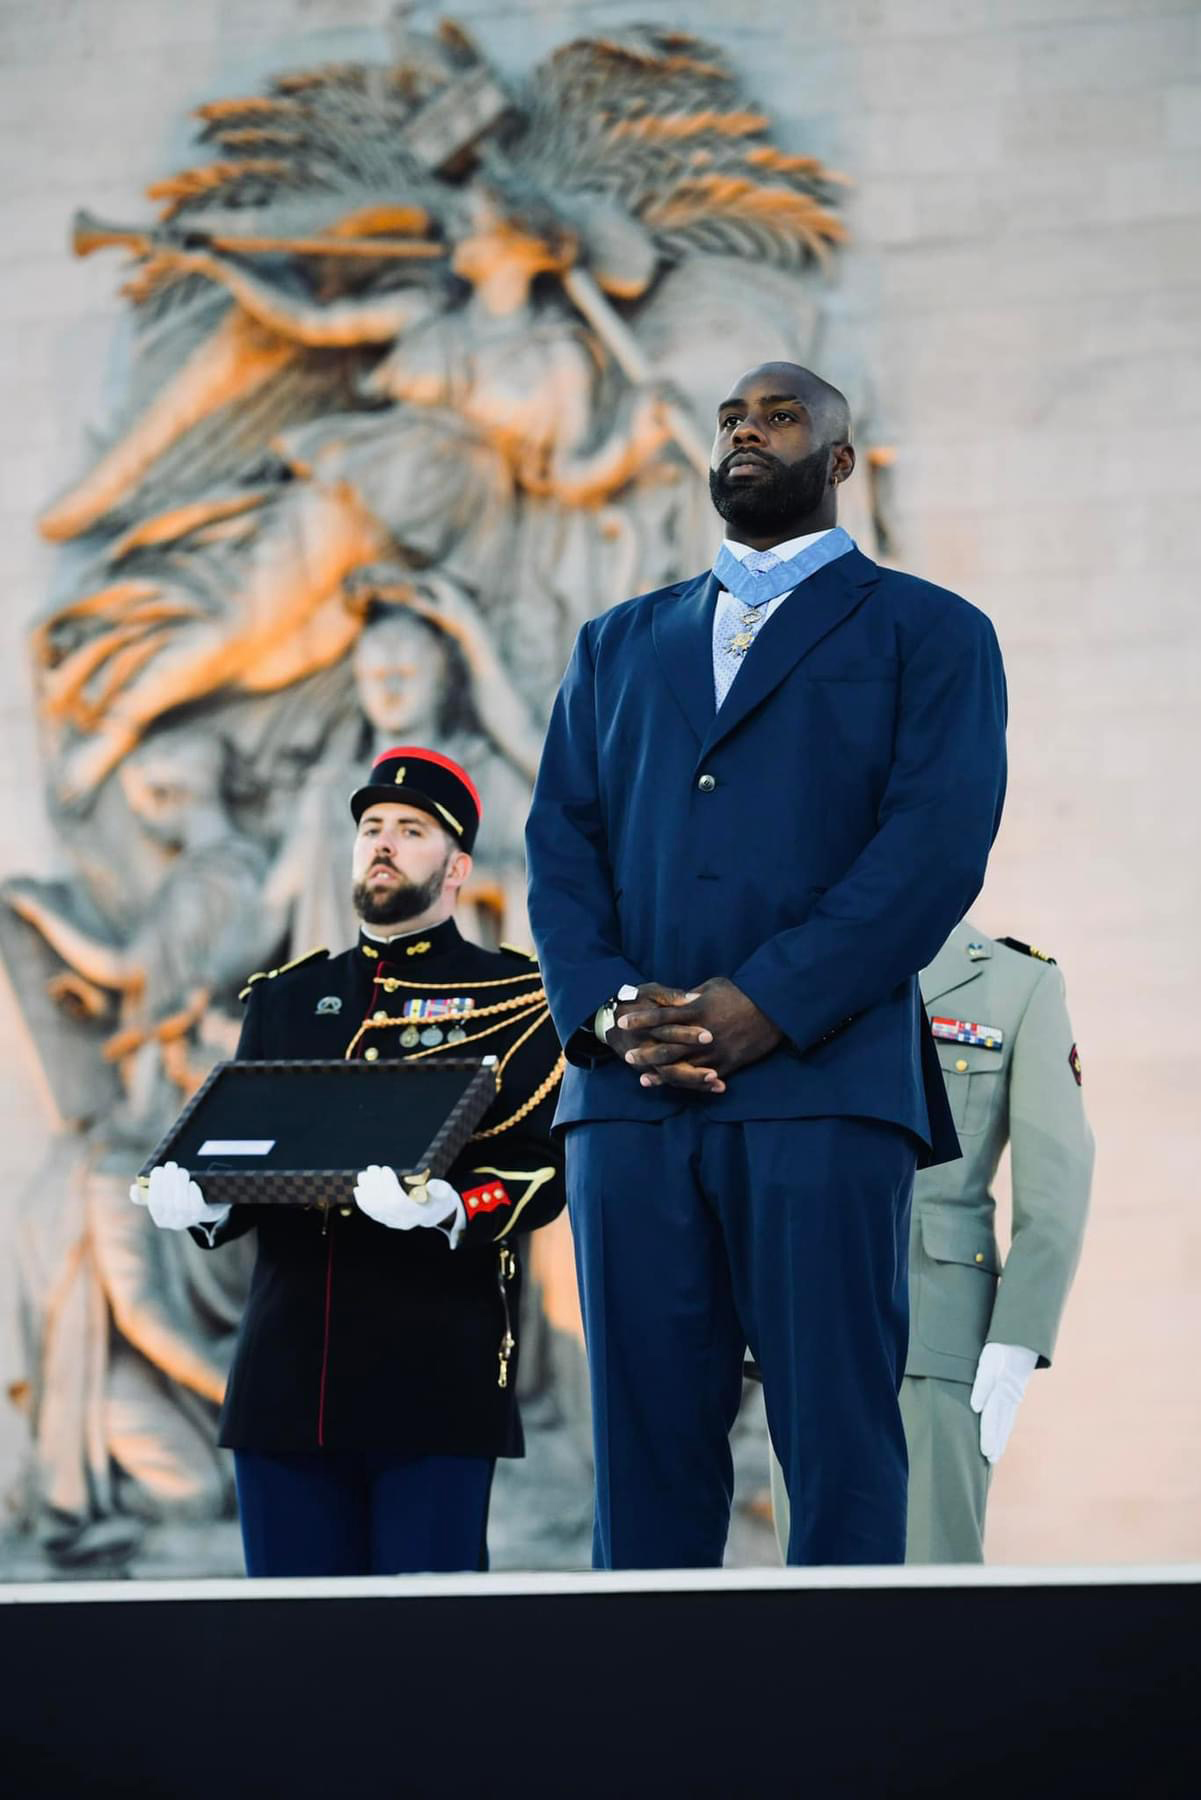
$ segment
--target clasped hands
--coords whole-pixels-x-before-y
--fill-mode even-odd
[[[456,1247],[466,1223],[464,1205],[453,1185],[435,1177],[421,1190],[424,1200],[407,1191],[392,1168],[371,1164],[358,1175],[353,1194],[361,1211],[381,1225],[402,1230],[430,1226],[443,1230],[452,1249]],[[210,1205],[188,1171],[171,1161],[152,1170],[145,1191],[136,1183],[130,1187],[130,1199],[136,1204],[145,1205],[156,1226],[170,1231],[206,1227],[211,1235],[226,1219],[231,1208]]]
[[[615,1024],[606,1034],[605,1043],[639,1074],[641,1085],[648,1087],[666,1085],[719,1096],[726,1091],[726,1077],[767,1055],[782,1041],[783,1032],[727,977],[713,977],[691,990],[672,989],[653,982],[620,993]]]

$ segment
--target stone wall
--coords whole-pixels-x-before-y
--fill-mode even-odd
[[[1201,629],[1197,621],[1195,524],[1201,493],[1201,22],[1196,5],[1139,0],[745,0],[742,6],[464,1],[450,8],[514,71],[574,33],[633,16],[677,23],[719,38],[795,142],[853,176],[852,245],[840,264],[837,338],[868,356],[883,435],[895,448],[896,560],[965,593],[994,616],[1007,655],[1012,697],[1012,783],[1008,812],[977,922],[1051,947],[1066,972],[1099,1151],[1092,1232],[1053,1372],[1038,1377],[997,1483],[990,1530],[993,1559],[1139,1561],[1201,1556],[1201,1420],[1195,1377],[1201,1309],[1201,1232],[1191,1194],[1197,1133],[1195,992],[1201,969],[1195,781]],[[119,310],[112,258],[73,263],[64,247],[73,206],[138,217],[141,188],[180,158],[187,108],[282,66],[383,49],[384,0],[5,0],[0,9],[0,371],[5,403],[0,410],[0,785],[4,870],[52,867],[25,659],[25,630],[57,567],[34,533],[33,513],[81,464],[88,426],[102,420]],[[1,1243],[10,1244],[15,1203],[41,1155],[43,1106],[6,993],[0,995],[6,1078],[0,1102]],[[3,1375],[17,1374],[10,1283],[4,1298]],[[0,1419],[0,1471],[15,1464],[21,1428]]]

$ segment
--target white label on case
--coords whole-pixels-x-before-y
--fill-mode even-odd
[[[202,1144],[197,1154],[201,1156],[262,1156],[268,1154],[274,1147],[276,1140],[227,1140],[209,1139]]]

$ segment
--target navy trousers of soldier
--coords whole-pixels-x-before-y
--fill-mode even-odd
[[[415,1456],[384,1452],[319,1450],[273,1455],[238,1449],[234,1453],[240,1522],[248,1577],[288,1577],[449,1572],[487,1568],[486,1527],[495,1459],[469,1456]]]
[[[740,1401],[745,1348],[761,1367],[771,1438],[783,1466],[791,1500],[790,1564],[901,1563],[905,1553],[907,1462],[897,1396],[906,1357],[908,1330],[907,1241],[917,1144],[908,1133],[878,1121],[851,1117],[719,1123],[695,1104],[658,1122],[606,1121],[573,1125],[567,1138],[567,1183],[589,1360],[597,1460],[594,1564],[599,1568],[702,1567],[722,1564],[734,1487],[729,1435]]]

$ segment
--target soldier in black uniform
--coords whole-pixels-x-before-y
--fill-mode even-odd
[[[448,1053],[497,1056],[499,1095],[445,1181],[430,1181],[424,1204],[405,1191],[392,1170],[373,1166],[358,1176],[355,1208],[326,1210],[283,1206],[214,1208],[175,1164],[152,1170],[148,1190],[132,1189],[162,1227],[185,1228],[210,1248],[257,1228],[258,1254],[222,1414],[220,1441],[234,1450],[247,1570],[252,1575],[381,1573],[485,1567],[488,1496],[496,1457],[524,1453],[515,1393],[520,1236],[554,1218],[564,1205],[562,1152],[549,1133],[563,1063],[535,961],[519,951],[488,952],[462,938],[452,916],[480,819],[479,797],[466,771],[431,750],[404,747],[383,754],[350,802],[357,826],[353,894],[362,925],[357,946],[332,958],[322,949],[250,981],[238,1057],[251,1059],[424,1058]]]

